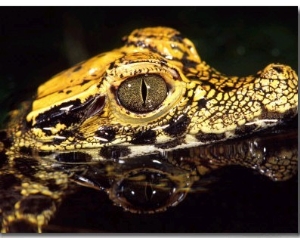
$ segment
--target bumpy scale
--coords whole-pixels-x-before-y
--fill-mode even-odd
[[[72,190],[76,184],[70,182],[70,174],[67,170],[55,169],[54,163],[87,163],[115,159],[126,159],[158,153],[163,154],[179,149],[196,147],[246,135],[277,124],[296,115],[298,106],[298,76],[289,66],[278,64],[270,64],[254,75],[246,77],[229,77],[220,73],[201,60],[192,42],[173,29],[164,27],[155,27],[135,30],[126,39],[123,47],[96,56],[56,75],[39,87],[36,98],[31,102],[23,102],[22,109],[11,113],[11,119],[6,131],[0,134],[0,207],[2,223],[2,232],[12,232],[16,230],[42,231],[42,227],[49,222],[65,194]]]

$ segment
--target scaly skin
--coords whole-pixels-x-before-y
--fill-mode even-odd
[[[64,196],[75,189],[77,183],[96,188],[95,181],[86,179],[82,169],[78,164],[94,164],[95,168],[108,160],[122,160],[144,158],[159,154],[172,161],[178,150],[187,149],[188,153],[183,159],[193,161],[200,176],[220,166],[235,164],[256,168],[262,162],[255,159],[250,151],[237,158],[234,153],[223,159],[216,159],[206,154],[205,158],[201,157],[202,146],[243,136],[276,125],[297,115],[298,103],[298,75],[288,66],[276,63],[270,64],[256,74],[245,77],[224,76],[201,60],[192,42],[173,29],[164,27],[152,27],[133,31],[125,40],[123,47],[96,56],[54,76],[38,88],[36,98],[31,102],[25,102],[20,110],[13,111],[6,131],[0,134],[0,209],[2,216],[2,232],[10,232],[24,230],[40,232],[54,214]],[[278,172],[278,160],[289,160],[296,164],[297,149],[293,148],[293,152],[278,156],[269,167],[274,167],[274,174],[268,176],[275,180],[285,180],[291,176],[284,173],[285,167]]]

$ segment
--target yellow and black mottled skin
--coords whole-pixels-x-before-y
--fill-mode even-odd
[[[11,112],[11,119],[5,132],[1,132],[0,139],[0,208],[2,224],[2,232],[11,232],[23,230],[41,232],[43,226],[47,224],[55,212],[64,196],[77,185],[70,180],[70,173],[61,169],[55,169],[54,163],[94,163],[112,159],[128,159],[158,153],[172,153],[176,150],[187,149],[189,157],[202,157],[196,152],[200,146],[243,136],[278,124],[297,115],[298,101],[298,75],[288,66],[277,63],[270,64],[256,74],[245,77],[229,77],[220,73],[201,60],[192,42],[173,29],[164,27],[154,27],[135,30],[126,39],[123,47],[96,56],[56,75],[39,87],[35,99],[31,102],[25,102],[19,110]],[[236,159],[235,163],[251,167],[250,156],[245,154],[243,158]],[[200,165],[198,173],[203,174],[219,165]],[[286,180],[283,169],[269,177],[275,180]],[[297,151],[284,158],[297,162]],[[219,160],[219,164],[233,164],[224,158]]]

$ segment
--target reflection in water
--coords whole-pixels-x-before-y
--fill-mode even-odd
[[[177,169],[171,167],[169,172],[148,168],[150,169],[141,169],[137,168],[136,171],[132,171],[119,181],[116,181],[109,194],[111,199],[117,204],[132,212],[153,212],[162,211],[169,206],[174,206],[183,200],[186,194],[186,188],[189,188],[190,183],[189,178],[189,174],[183,171],[175,175],[171,174]]]
[[[163,154],[156,154],[138,157],[126,160],[105,161],[90,165],[58,165],[63,169],[70,172],[72,178],[76,183],[99,190],[105,191],[114,203],[133,213],[152,213],[165,211],[169,206],[174,206],[183,201],[188,193],[205,191],[205,184],[213,182],[206,179],[206,176],[212,171],[228,165],[239,165],[253,169],[275,181],[283,181],[287,180],[297,173],[298,156],[297,139],[298,134],[295,129],[285,130],[277,129],[272,132],[265,132],[242,139],[241,138],[219,143],[188,149],[166,152]]]

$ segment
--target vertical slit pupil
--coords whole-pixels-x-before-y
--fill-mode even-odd
[[[147,97],[147,86],[144,80],[143,78],[141,83],[142,85],[141,86],[141,90],[143,102],[144,107],[145,106]]]
[[[153,195],[153,190],[151,186],[151,184],[147,184],[145,188],[145,197],[147,201],[150,201]]]

